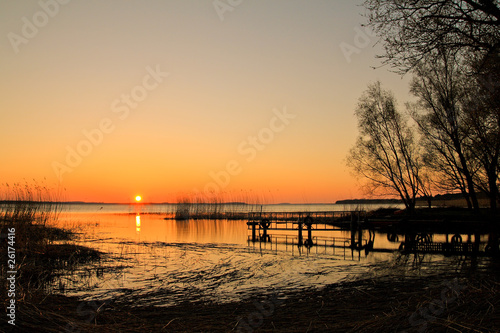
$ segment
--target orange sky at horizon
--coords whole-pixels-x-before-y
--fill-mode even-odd
[[[78,201],[131,203],[138,194],[146,202],[174,202],[183,197],[210,197],[215,193],[226,201],[257,201],[261,203],[331,203],[338,200],[366,197],[344,162],[358,134],[354,111],[358,99],[369,83],[380,79],[385,88],[393,90],[402,106],[408,94],[408,78],[402,78],[385,68],[371,69],[381,63],[374,56],[381,51],[376,38],[363,28],[361,1],[255,1],[217,7],[213,1],[197,2],[148,0],[123,2],[112,0],[101,3],[84,1],[32,0],[0,3],[1,59],[0,139],[3,162],[0,166],[0,184],[37,180],[50,187],[63,189],[63,201]]]

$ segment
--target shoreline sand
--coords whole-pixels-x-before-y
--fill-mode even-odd
[[[426,275],[415,274],[407,275],[400,270],[395,269],[394,273],[388,272],[385,266],[383,274],[330,285],[320,290],[308,290],[283,294],[278,290],[268,290],[239,302],[221,304],[213,303],[185,303],[170,307],[135,306],[132,300],[122,304],[119,299],[111,302],[83,302],[74,297],[55,295],[46,296],[35,304],[20,302],[16,330],[7,327],[4,331],[29,331],[35,329],[40,332],[93,332],[97,331],[114,332],[352,332],[496,332],[500,331],[500,298],[498,294],[500,287],[500,272],[496,261],[492,266],[480,271],[461,273],[452,272]]]

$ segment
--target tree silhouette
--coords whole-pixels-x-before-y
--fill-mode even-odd
[[[368,25],[382,38],[385,49],[384,62],[392,66],[401,73],[406,73],[427,56],[437,49],[444,49],[456,52],[456,54],[466,59],[472,54],[479,55],[484,58],[489,54],[498,54],[500,46],[500,2],[496,0],[444,0],[440,1],[432,0],[365,0],[364,5],[368,12],[367,16],[369,21]]]
[[[399,196],[405,205],[406,209],[410,212],[414,210],[419,187],[422,181],[419,177],[419,172],[421,164],[418,151],[418,147],[414,141],[413,134],[402,115],[397,111],[395,99],[391,92],[382,89],[380,82],[368,86],[367,90],[360,99],[355,113],[358,119],[360,134],[355,145],[349,152],[347,163],[354,171],[358,175],[366,178],[369,191],[373,193],[394,194]]]
[[[410,91],[420,100],[414,105],[412,114],[422,132],[423,142],[427,155],[433,157],[427,159],[431,167],[442,176],[438,180],[452,189],[460,189],[472,209],[479,210],[479,206],[473,178],[476,167],[471,156],[471,151],[467,149],[471,134],[471,129],[467,122],[467,115],[462,104],[467,93],[468,84],[465,75],[460,72],[462,68],[452,52],[443,50],[433,57],[434,61],[421,62],[412,70],[415,75],[411,83]]]

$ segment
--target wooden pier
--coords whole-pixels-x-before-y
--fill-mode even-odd
[[[250,232],[248,243],[273,243],[277,248],[278,244],[310,248],[314,246],[349,249],[368,252],[392,252],[399,251],[403,253],[427,253],[431,254],[484,256],[495,255],[499,254],[498,227],[492,229],[488,242],[481,242],[481,235],[488,232],[483,230],[482,234],[478,231],[488,225],[484,222],[468,223],[458,221],[450,222],[394,220],[385,219],[368,219],[364,211],[333,211],[329,212],[259,212],[249,213],[247,225]],[[387,233],[387,239],[391,242],[399,242],[399,235],[403,237],[399,249],[389,248],[374,248],[375,230],[380,232]],[[326,231],[350,231],[350,237],[340,237],[321,236],[317,234]],[[440,234],[445,236],[445,242],[433,242],[432,233]],[[468,241],[462,242],[462,235],[468,235]],[[282,235],[275,233],[282,231],[289,233]]]
[[[288,238],[295,239],[293,244],[300,246],[310,247],[318,244],[318,237],[312,235],[314,229],[314,233],[324,231],[347,230],[354,230],[357,232],[352,232],[350,238],[344,238],[334,237],[328,238],[329,246],[335,247],[352,248],[361,249],[373,244],[372,239],[364,240],[360,226],[365,215],[364,212],[356,211],[332,211],[328,212],[269,212],[249,213],[247,225],[251,233],[248,240],[251,242],[271,242],[271,236],[268,231],[291,231],[298,235],[294,238],[285,234],[285,241],[288,245]],[[322,243],[327,244],[326,240],[322,238]]]

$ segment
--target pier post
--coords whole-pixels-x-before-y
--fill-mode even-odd
[[[252,242],[256,242],[257,238],[256,240],[256,223],[254,222],[252,222]]]
[[[358,220],[358,243],[357,245],[360,250],[363,244],[362,243],[363,228],[361,224],[361,222],[362,221]]]
[[[308,216],[304,219],[304,224],[305,224],[307,229],[308,235],[306,242],[307,247],[308,246],[312,246],[313,245],[312,234],[312,227],[313,221],[312,217]]]
[[[355,220],[354,214],[355,213],[351,212],[351,221],[350,225],[351,229],[351,248],[355,248],[356,240],[355,241],[356,233],[356,224],[357,224]]]
[[[480,235],[479,233],[475,233],[474,236],[474,240],[473,251],[474,253],[478,253],[479,252],[480,242]]]
[[[269,228],[271,223],[270,220],[266,218],[261,220],[260,225],[263,232],[261,236],[261,241],[262,241],[266,242],[271,240],[267,233],[268,228]]]
[[[307,225],[307,230],[308,234],[307,243],[309,246],[313,245],[312,236],[312,224],[307,224],[306,227]]]
[[[301,222],[299,218],[298,225],[298,244],[299,246],[303,245],[303,237],[302,232],[303,228],[302,221]]]

